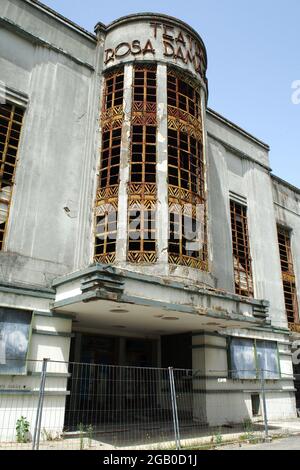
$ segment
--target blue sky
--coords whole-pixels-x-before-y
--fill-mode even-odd
[[[187,1],[171,0],[160,1],[128,0],[124,1],[80,0],[43,0],[46,4],[91,32],[98,20],[106,24],[119,17],[130,13],[148,11],[170,14],[187,22],[199,32],[205,43],[208,53],[209,106],[270,145],[271,149],[270,155],[273,172],[290,183],[300,187],[300,104],[292,104],[292,83],[300,78],[300,0],[191,0]]]

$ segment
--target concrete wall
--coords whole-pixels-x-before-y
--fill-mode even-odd
[[[12,201],[6,247],[8,253],[1,253],[1,270],[9,269],[7,275],[10,282],[25,280],[27,284],[48,285],[53,277],[90,262],[93,200],[93,187],[98,160],[97,145],[97,130],[100,101],[100,80],[95,71],[101,61],[101,51],[97,54],[96,39],[74,30],[40,10],[30,3],[22,0],[4,0],[1,10],[2,26],[0,33],[0,79],[6,87],[28,96],[16,175],[16,181]]]
[[[61,434],[64,425],[65,403],[67,394],[68,364],[63,361],[68,361],[72,326],[72,320],[64,317],[58,317],[46,311],[33,312],[31,341],[29,346],[26,375],[12,376],[3,374],[0,378],[0,442],[16,442],[16,422],[22,415],[27,419],[30,425],[30,439],[32,439],[35,424],[41,378],[42,362],[45,357],[53,361],[48,363],[45,387],[45,401],[41,429],[51,432],[53,437]],[[34,299],[30,299],[33,304]]]
[[[215,115],[208,113],[207,125],[209,137],[209,153],[208,157],[209,169],[208,187],[209,191],[212,253],[213,262],[212,267],[212,273],[217,280],[219,287],[230,291],[234,289],[230,211],[230,192],[234,193],[243,198],[247,204],[248,210],[248,223],[255,297],[270,300],[270,317],[275,327],[287,327],[282,289],[280,263],[278,253],[278,246],[272,190],[272,183],[269,172],[268,163],[268,148],[253,139],[240,134],[229,123],[221,125],[220,121]]]
[[[259,394],[262,401],[261,385],[260,380],[251,380],[231,379],[228,368],[227,349],[227,336],[204,333],[194,334],[192,339],[193,349],[193,369],[195,374],[201,377],[201,380],[193,380],[194,396],[193,394],[194,419],[205,422],[211,426],[218,426],[233,423],[242,423],[247,419],[253,420],[251,401],[251,394]],[[292,367],[289,341],[285,335],[248,330],[228,330],[228,336],[260,339],[277,341],[278,346],[281,380],[266,380],[265,384],[268,419],[272,420],[296,418],[296,413]]]

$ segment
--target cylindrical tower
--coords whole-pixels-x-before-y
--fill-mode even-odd
[[[145,273],[189,279],[213,285],[209,270],[207,223],[206,144],[205,120],[207,97],[207,82],[206,78],[207,60],[205,47],[201,38],[191,27],[179,20],[167,16],[146,13],[127,16],[114,22],[107,27],[98,24],[96,29],[99,39],[103,44],[103,78],[102,93],[100,166],[95,209],[95,242],[94,261]]]

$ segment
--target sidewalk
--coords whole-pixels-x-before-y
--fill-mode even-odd
[[[273,440],[275,441],[265,443],[252,445],[250,444],[237,444],[225,446],[220,450],[224,451],[231,450],[247,450],[245,451],[252,450],[300,450],[300,436],[291,436],[291,437],[279,439]]]

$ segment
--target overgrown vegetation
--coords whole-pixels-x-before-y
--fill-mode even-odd
[[[29,434],[30,424],[26,417],[22,416],[17,420],[16,425],[16,438],[18,443],[26,443],[30,441]]]

